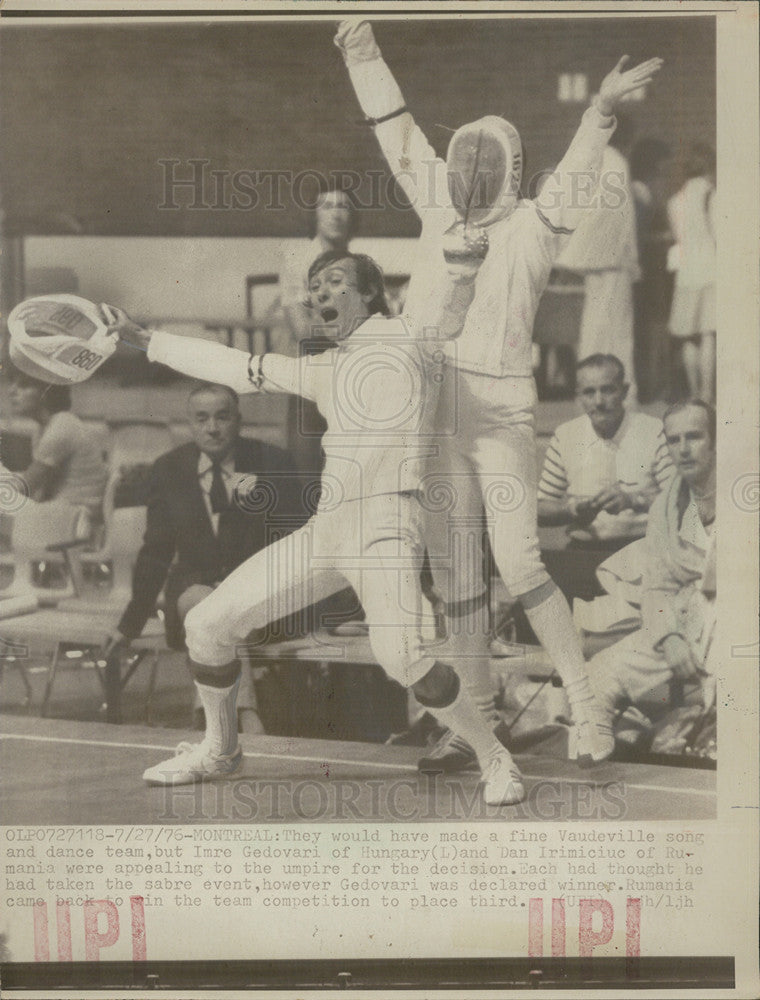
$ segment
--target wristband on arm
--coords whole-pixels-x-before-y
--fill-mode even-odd
[[[361,120],[361,124],[363,124],[373,128],[378,125],[393,119],[403,114],[408,112],[408,108],[404,105],[389,113],[376,118],[368,117]]]

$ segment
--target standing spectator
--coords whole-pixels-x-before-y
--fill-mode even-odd
[[[285,320],[295,347],[291,354],[296,357],[298,343],[312,335],[314,316],[308,305],[308,291],[305,276],[314,260],[327,250],[348,251],[354,225],[354,209],[348,193],[331,185],[319,194],[314,212],[314,235],[310,240],[285,256],[284,265],[280,275],[280,297]]]
[[[611,353],[620,359],[630,380],[629,398],[633,404],[637,401],[638,391],[635,379],[633,337],[633,286],[640,276],[634,207],[627,156],[633,139],[633,126],[629,119],[618,113],[617,128],[603,154],[598,203],[581,222],[559,259],[558,265],[584,274],[585,292],[577,357],[583,358],[600,353]]]
[[[146,534],[134,568],[132,596],[106,649],[106,655],[125,649],[141,632],[154,607],[160,591],[165,588],[166,607],[165,620],[168,646],[175,649],[184,649],[183,621],[187,613],[236,567],[278,537],[300,526],[307,519],[301,515],[294,466],[285,451],[240,436],[241,420],[237,394],[226,386],[199,382],[191,391],[188,401],[188,421],[194,439],[157,458],[150,471]],[[247,732],[263,732],[250,674],[247,670],[239,703],[240,724]]]
[[[102,514],[102,501],[107,479],[107,468],[102,448],[97,433],[71,412],[71,394],[69,386],[48,384],[14,369],[10,377],[9,402],[13,416],[32,418],[40,426],[41,432],[32,454],[32,462],[25,471],[19,473],[25,481],[30,499],[41,502],[55,500],[86,508],[93,522],[99,521]]]
[[[714,403],[715,395],[716,335],[715,296],[716,239],[715,234],[715,153],[708,145],[694,144],[685,165],[686,183],[670,200],[667,207],[670,224],[676,243],[672,249],[671,264],[676,273],[669,327],[672,335],[680,341],[683,361],[690,395]]]
[[[626,411],[624,404],[628,391],[623,364],[613,355],[596,354],[580,362],[576,370],[577,396],[585,414],[558,426],[546,454],[538,491],[538,523],[545,525],[568,525],[570,545],[559,552],[543,552],[547,568],[566,596],[588,599],[602,592],[594,576],[598,565],[612,552],[645,535],[650,505],[674,474],[660,420],[642,413]]]
[[[275,351],[294,357],[323,349],[330,343],[312,328],[320,323],[309,307],[306,276],[312,263],[326,251],[347,252],[354,225],[354,209],[348,193],[333,186],[328,186],[319,194],[314,213],[314,235],[310,240],[287,254],[280,276],[280,336],[276,338]],[[289,401],[288,437],[291,453],[300,469],[319,475],[322,466],[321,439],[327,425],[311,401],[296,396]]]
[[[643,403],[664,397],[670,362],[668,339],[666,335],[672,290],[672,278],[667,270],[666,261],[670,235],[666,209],[665,188],[666,165],[670,158],[670,150],[666,143],[656,138],[644,138],[636,143],[631,153],[630,164],[641,278],[634,286],[634,356],[639,402]]]

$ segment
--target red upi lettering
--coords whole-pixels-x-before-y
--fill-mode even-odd
[[[581,899],[578,904],[579,918],[579,931],[578,953],[580,957],[591,957],[595,949],[607,944],[612,938],[614,930],[614,911],[610,902],[602,899]],[[529,902],[528,957],[544,957],[544,899],[532,898]],[[565,899],[551,899],[551,956],[566,957],[566,932]],[[626,901],[626,958],[640,957],[640,926],[641,900],[629,897]]]
[[[99,961],[101,950],[115,945],[120,938],[120,923],[119,908],[112,900],[87,900],[82,904],[84,937],[84,958],[88,961]],[[142,896],[131,896],[130,900],[132,961],[145,961],[147,956],[146,943],[144,901]],[[71,922],[71,905],[68,901],[59,899],[56,903],[56,917],[57,961],[73,961]],[[46,901],[38,901],[33,908],[35,961],[42,962],[50,961],[50,933],[48,919],[48,907]]]

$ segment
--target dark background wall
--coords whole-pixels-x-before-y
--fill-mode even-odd
[[[216,198],[211,171],[356,171],[366,176],[357,195],[365,202],[373,196],[365,172],[385,170],[370,131],[357,123],[360,115],[339,54],[332,44],[333,21],[295,21],[56,27],[13,25],[0,31],[2,136],[1,181],[7,231],[31,233],[80,232],[99,235],[294,236],[304,232],[304,213],[286,182],[280,209],[268,209],[270,182],[253,183],[260,200],[255,208],[190,209],[193,191],[176,192],[177,211],[164,208],[166,170],[159,160],[179,159],[175,177],[191,177],[190,159],[208,159],[201,198],[210,206]],[[682,17],[527,20],[510,17],[503,19],[390,20],[376,23],[377,38],[414,114],[439,152],[444,154],[449,134],[435,123],[452,128],[487,113],[501,114],[515,121],[526,142],[530,173],[558,162],[584,107],[557,100],[557,77],[560,72],[587,72],[592,90],[620,55],[629,52],[634,62],[657,53],[667,63],[646,101],[629,105],[641,134],[667,139],[676,154],[693,139],[715,140],[715,18]],[[364,236],[413,236],[418,231],[412,213],[390,207],[363,216]],[[301,188],[302,202],[311,201],[315,186],[307,179]],[[217,203],[230,205],[229,187]]]

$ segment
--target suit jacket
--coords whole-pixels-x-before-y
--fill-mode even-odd
[[[151,468],[148,482],[147,527],[133,573],[132,597],[119,623],[119,630],[130,639],[139,636],[165,583],[167,637],[171,646],[181,645],[181,628],[176,608],[177,597],[191,584],[215,585],[257,551],[303,524],[309,518],[303,500],[305,485],[288,455],[281,450],[255,440],[239,438],[234,449],[235,471],[257,475],[254,490],[244,490],[241,498],[234,498],[229,510],[220,514],[218,535],[214,533],[198,477],[199,448],[193,443],[184,444],[159,457]]]

